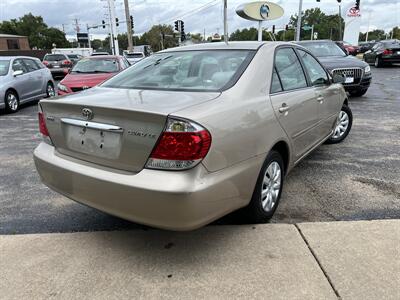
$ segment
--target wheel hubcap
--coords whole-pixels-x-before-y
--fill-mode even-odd
[[[53,87],[51,87],[53,86],[49,84],[47,88],[47,92],[49,97],[53,97],[55,96],[55,92]]]
[[[281,168],[278,162],[272,161],[266,170],[265,174],[264,174],[262,187],[261,194],[261,200],[263,209],[267,212],[270,212],[274,207],[278,198],[280,191],[282,175]]]
[[[18,101],[15,95],[13,94],[9,94],[7,98],[7,102],[10,109],[14,111],[17,110],[18,106]]]
[[[341,111],[339,115],[336,127],[334,132],[333,137],[335,139],[339,138],[344,135],[348,128],[349,122],[349,118],[348,114],[344,111]]]

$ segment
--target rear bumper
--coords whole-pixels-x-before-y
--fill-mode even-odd
[[[34,151],[34,162],[43,182],[52,189],[70,198],[79,202],[116,216],[132,221],[156,227],[173,230],[190,230],[198,228],[236,209],[246,205],[250,200],[258,174],[264,157],[257,157],[218,172],[208,173],[202,164],[190,170],[175,172],[144,169],[136,174],[121,173],[87,164],[83,162],[63,157],[56,153],[55,148],[45,143],[41,143]]]

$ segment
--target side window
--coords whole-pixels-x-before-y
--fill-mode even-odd
[[[292,48],[284,48],[277,51],[275,58],[275,66],[282,84],[282,87],[284,91],[292,90],[307,87],[307,83],[305,75],[301,65],[295,52]]]
[[[275,67],[273,73],[272,78],[271,89],[271,93],[275,93],[283,91],[282,90],[282,88],[280,80],[278,76]]]
[[[23,59],[23,61],[29,73],[30,72],[35,71],[39,69],[39,67],[34,60],[28,59]]]
[[[13,61],[12,67],[13,71],[17,71],[20,70],[24,72],[22,73],[27,73],[27,71],[24,65],[23,64],[21,59],[17,59]]]
[[[329,82],[327,74],[324,69],[316,59],[306,52],[302,50],[298,50],[299,55],[304,63],[305,67],[306,70],[311,80],[312,85],[317,85],[326,84]]]

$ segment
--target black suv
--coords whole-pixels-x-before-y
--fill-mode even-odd
[[[372,77],[370,66],[366,63],[352,56],[347,55],[343,50],[332,41],[328,40],[318,40],[314,41],[301,41],[296,43],[306,48],[314,54],[324,66],[332,75],[337,74],[341,74],[345,76],[345,81],[343,85],[346,91],[348,91],[351,96],[361,96],[366,93],[370,85]]]

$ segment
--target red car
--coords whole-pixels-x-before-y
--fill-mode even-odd
[[[339,41],[335,42],[346,54],[356,56],[360,51],[359,47],[354,45],[349,44],[348,42],[342,41]]]
[[[78,92],[95,86],[109,78],[124,69],[130,66],[129,62],[123,56],[117,56],[106,55],[100,56],[87,57],[80,60],[77,63],[72,69],[58,85],[58,95],[64,95],[70,93]]]

